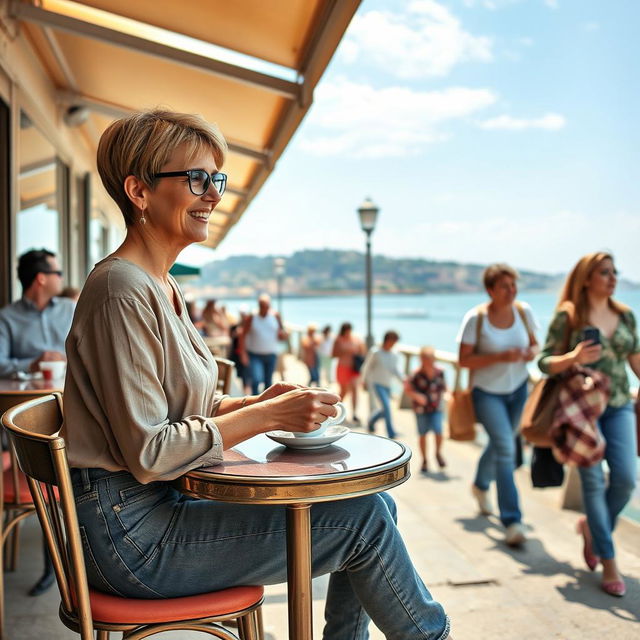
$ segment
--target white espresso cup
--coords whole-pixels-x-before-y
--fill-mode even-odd
[[[60,379],[64,377],[66,368],[66,362],[61,360],[59,361],[43,361],[39,363],[39,368],[42,373],[45,380]]]
[[[329,417],[323,421],[317,429],[309,432],[292,432],[292,435],[299,438],[314,437],[319,437],[324,434],[328,427],[338,425],[345,421],[347,411],[345,406],[342,402],[338,402],[333,405],[337,411],[337,415]]]

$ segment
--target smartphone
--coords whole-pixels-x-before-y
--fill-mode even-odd
[[[584,341],[591,341],[593,345],[600,344],[600,330],[595,327],[588,327],[583,330],[582,339]]]

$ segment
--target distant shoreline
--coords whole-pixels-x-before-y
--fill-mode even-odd
[[[290,300],[332,297],[353,297],[364,296],[365,292],[361,290],[338,290],[334,291],[313,291],[307,292],[285,293],[281,296],[283,300]],[[229,298],[239,300],[255,300],[260,291],[249,294],[226,291],[206,291],[191,289],[187,286],[182,287],[185,292],[198,299],[215,298],[223,300]],[[465,295],[483,293],[483,289],[467,290],[440,290],[434,291],[408,290],[390,291],[386,290],[373,292],[372,296],[431,295]],[[538,293],[554,294],[559,292],[555,289],[520,289],[519,294]],[[269,292],[272,298],[278,297],[273,292]]]

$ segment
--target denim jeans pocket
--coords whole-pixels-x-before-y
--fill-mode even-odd
[[[112,511],[120,525],[125,539],[144,558],[142,564],[149,560],[161,544],[166,538],[174,520],[174,514],[177,507],[173,491],[166,483],[152,483],[146,486],[137,483],[121,488],[113,487],[110,491],[112,497],[118,496],[121,500],[112,506]]]

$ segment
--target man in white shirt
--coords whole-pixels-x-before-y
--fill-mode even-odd
[[[391,409],[391,385],[393,378],[397,378],[403,384],[404,378],[398,364],[398,357],[392,350],[399,339],[399,335],[394,331],[387,331],[380,348],[372,351],[368,354],[363,365],[361,373],[365,389],[372,386],[381,405],[380,409],[371,415],[368,424],[369,431],[374,432],[375,424],[380,418],[384,417],[389,438],[395,438],[396,434],[393,424]]]
[[[265,389],[272,385],[272,378],[276,363],[278,347],[278,342],[286,338],[286,334],[279,314],[271,309],[271,300],[269,295],[263,293],[258,299],[258,312],[248,316],[243,324],[245,353],[243,359],[248,363],[251,377],[252,393],[257,396],[262,382]]]

